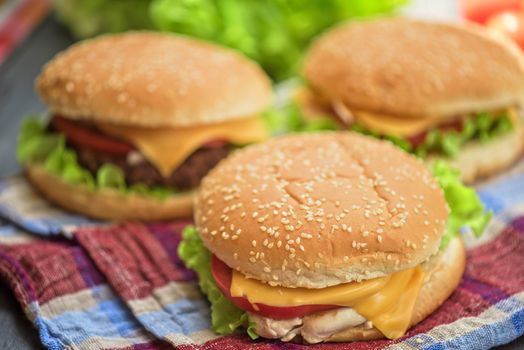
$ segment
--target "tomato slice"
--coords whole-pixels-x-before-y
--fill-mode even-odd
[[[461,9],[463,13],[464,17],[471,21],[477,22],[483,24],[492,16],[502,11],[511,10],[515,10],[522,9],[524,1],[522,0],[461,0]]]
[[[54,116],[52,123],[57,130],[65,135],[68,142],[78,147],[83,147],[109,154],[116,155],[120,155],[124,156],[135,148],[131,145],[119,140],[114,139],[101,133],[92,130],[74,121],[58,116]]]
[[[521,49],[524,49],[524,11],[522,10],[520,11],[507,11],[501,12],[489,18],[486,24],[487,27],[495,30],[505,35],[514,41],[519,45]]]
[[[258,304],[253,305],[244,297],[232,297],[230,291],[232,276],[232,269],[219,259],[213,255],[211,259],[211,271],[214,279],[218,287],[222,293],[238,307],[242,310],[257,314],[274,319],[287,319],[297,317],[302,317],[316,312],[339,308],[341,306],[333,305],[308,305],[288,307],[279,307],[256,303]]]
[[[450,131],[454,130],[459,132],[462,131],[463,127],[463,121],[461,120],[454,120],[442,124],[436,127],[440,130],[443,131]],[[424,131],[420,133],[407,138],[407,141],[415,148],[422,144],[426,138],[428,131]]]

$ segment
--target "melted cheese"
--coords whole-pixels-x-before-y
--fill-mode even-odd
[[[394,116],[358,111],[352,111],[352,113],[357,122],[358,122],[368,129],[383,135],[391,135],[401,137],[407,137],[414,136],[435,127],[445,121],[433,118],[405,118]],[[517,113],[515,108],[511,107],[506,109],[508,117],[511,119],[514,124],[517,122]],[[498,115],[495,112],[495,117]]]
[[[237,145],[259,142],[267,139],[269,135],[262,119],[257,117],[243,119],[219,124],[180,128],[150,128],[119,126],[108,124],[96,123],[100,129],[110,135],[120,138],[129,142],[139,149],[146,159],[152,163],[164,177],[169,177],[176,168],[196,150],[206,143],[215,140],[225,140]]]
[[[394,116],[377,114],[366,112],[353,112],[355,119],[366,128],[383,135],[392,135],[400,137],[407,137],[415,135],[434,127],[443,121],[427,118],[401,118]]]
[[[409,327],[415,302],[423,282],[424,272],[419,266],[384,277],[358,282],[348,283],[320,289],[273,287],[255,280],[247,278],[241,273],[234,270],[230,290],[232,297],[245,297],[253,306],[257,303],[280,307],[319,304],[337,305],[352,308],[367,319],[388,338],[393,339],[401,337]]]

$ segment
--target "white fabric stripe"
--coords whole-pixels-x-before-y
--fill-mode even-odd
[[[54,298],[51,300],[40,306],[40,312],[42,317],[49,319],[64,314],[65,312],[76,311],[83,311],[97,306],[100,301],[108,300],[112,298],[113,295],[111,289],[107,286],[97,286],[96,290],[90,289],[85,289],[78,292]]]
[[[36,240],[36,236],[35,238],[34,236],[21,231],[15,234],[9,235],[0,235],[0,244],[3,245],[13,245],[17,244],[28,243]]]
[[[203,330],[192,333],[188,336],[192,339],[193,343],[195,343],[199,345],[203,344],[208,341],[221,337],[222,336],[215,333],[215,332],[209,329],[205,329],[207,330]]]
[[[98,336],[87,338],[87,339],[77,345],[77,349],[82,350],[97,350],[111,348],[123,348],[131,346],[135,344],[124,338],[105,338]],[[144,339],[144,342],[150,341],[148,339]]]
[[[522,308],[524,308],[524,291],[512,296],[493,305],[476,317],[465,317],[449,324],[438,326],[425,333],[420,334],[405,340],[403,342],[384,348],[384,350],[400,350],[417,349],[429,346],[434,342],[446,342],[457,338],[466,336],[470,333],[480,329],[480,328],[508,320],[517,310],[512,310],[512,312],[506,312],[501,309],[504,304],[513,301],[523,303]]]
[[[178,333],[172,333],[164,336],[163,339],[167,341],[171,344],[175,346],[184,345],[189,345],[194,344],[194,341],[188,336]]]
[[[194,299],[201,298],[201,295],[197,287],[194,283],[186,282],[171,282],[164,286],[154,290],[151,296],[145,298],[132,300],[127,302],[129,306],[135,315],[138,315],[151,312],[157,312],[162,310],[165,305],[172,304],[183,298]]]
[[[0,192],[0,203],[4,203],[12,207],[17,214],[26,218],[36,219],[44,217],[60,216],[64,215],[65,212],[51,205],[35,192],[25,179],[21,176],[15,176],[4,180],[7,182],[7,186]]]

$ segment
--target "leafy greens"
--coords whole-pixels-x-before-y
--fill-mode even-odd
[[[331,26],[346,19],[366,17],[382,13],[391,13],[394,9],[407,2],[407,0],[309,0],[305,1],[301,0],[55,0],[56,16],[68,26],[76,37],[83,38],[109,32],[117,32],[135,29],[152,29],[180,33],[218,43],[235,49],[258,62],[274,79],[279,80],[289,77],[295,72],[301,56],[312,39]]]
[[[100,188],[111,188],[124,193],[133,193],[148,196],[159,199],[164,199],[176,193],[175,189],[164,187],[150,187],[138,184],[128,186],[125,181],[124,172],[118,167],[108,163],[101,166],[95,176],[79,164],[75,151],[67,146],[64,135],[47,131],[45,122],[37,117],[33,117],[24,120],[19,133],[17,149],[17,159],[22,163],[36,163],[42,165],[47,171],[68,183],[84,185],[93,190]]]

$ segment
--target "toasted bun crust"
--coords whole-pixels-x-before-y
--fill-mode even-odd
[[[521,156],[524,149],[524,128],[519,124],[514,130],[491,141],[487,143],[477,142],[472,142],[468,144],[452,159],[443,158],[452,166],[461,171],[462,180],[466,183],[472,183],[483,178],[488,177],[502,170],[507,168],[518,160]],[[438,159],[438,157],[431,157],[427,160],[431,163]]]
[[[271,87],[269,79],[257,65],[231,50],[186,37],[154,32],[131,32],[123,34],[103,36],[76,44],[58,55],[46,65],[36,83],[38,92],[51,111],[69,118],[150,127],[175,127],[224,122],[255,115],[268,106],[271,101]]]
[[[463,244],[460,238],[453,239],[444,252],[438,254],[422,265],[426,273],[425,280],[415,304],[413,315],[411,321],[411,326],[418,324],[436,310],[453,292],[459,283],[465,268],[465,264],[466,256]],[[343,342],[367,340],[385,338],[376,328],[366,329],[361,326],[339,332],[331,336],[327,341],[330,342]]]
[[[76,185],[70,184],[50,174],[40,166],[29,164],[25,168],[28,179],[45,197],[54,203],[66,209],[97,219],[122,220],[133,220],[154,221],[190,217],[192,213],[192,207],[193,193],[178,194],[164,200],[160,200],[139,195],[129,194],[124,194],[112,189],[101,189],[94,191],[83,185]]]
[[[445,118],[475,111],[503,108],[523,101],[524,91],[524,66],[522,55],[513,43],[474,25],[460,25],[424,22],[398,18],[355,22],[339,26],[316,41],[306,57],[304,72],[306,78],[314,89],[328,99],[343,102],[350,108],[405,117]]]
[[[321,288],[351,281],[373,278],[418,265],[437,250],[447,220],[448,208],[441,190],[423,163],[388,143],[350,132],[327,132],[316,134],[289,135],[241,150],[220,163],[203,181],[195,205],[195,222],[206,247],[228,265],[251,277],[277,285],[292,287]]]

